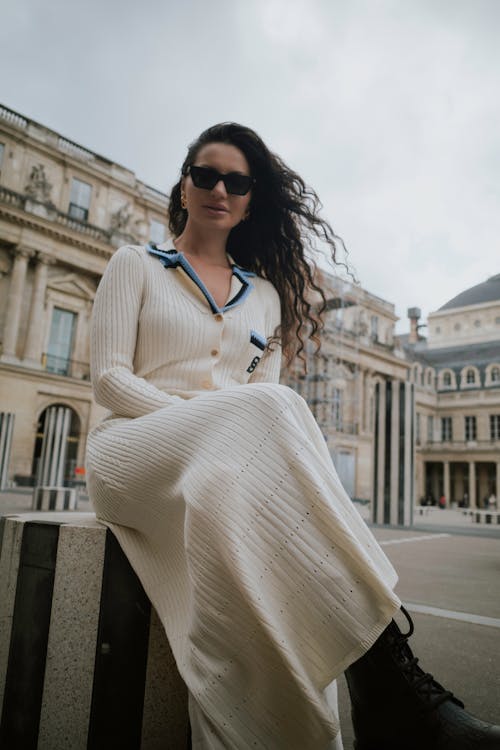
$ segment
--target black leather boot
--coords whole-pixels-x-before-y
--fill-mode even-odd
[[[414,630],[413,622],[403,606],[402,611],[408,620],[410,628],[408,633],[403,634],[394,619],[366,654],[350,666],[345,673],[352,704],[352,717],[356,740],[354,746],[356,750],[500,750],[500,727],[480,721],[465,711],[463,703],[421,669],[407,642]]]

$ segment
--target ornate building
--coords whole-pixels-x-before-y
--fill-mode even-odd
[[[428,317],[428,338],[424,339],[418,334],[420,310],[410,308],[411,334],[401,339],[407,355],[412,362],[412,379],[416,388],[416,493],[421,502],[435,501],[444,495],[447,504],[484,508],[490,495],[500,498],[500,274],[462,292]]]
[[[165,232],[166,196],[139,181],[133,172],[68,140],[57,133],[4,107],[0,108],[0,487],[10,481],[56,485],[82,478],[86,435],[102,412],[93,401],[89,379],[89,322],[94,295],[103,270],[116,247],[127,242],[141,242],[151,238],[162,242]]]
[[[0,367],[0,476],[3,487],[6,483],[59,485],[83,478],[86,435],[103,413],[93,401],[89,379],[89,322],[93,298],[101,275],[114,249],[127,242],[162,241],[165,233],[167,197],[139,181],[131,171],[2,106],[0,110],[0,320],[1,342]],[[310,356],[306,378],[299,371],[284,373],[284,378],[307,398],[327,441],[345,486],[353,497],[374,501],[375,519],[384,522],[409,522],[412,491],[412,394],[408,376],[408,364],[394,345],[394,306],[361,289],[324,274],[323,280],[329,291],[329,308],[320,358]]]
[[[372,519],[378,523],[409,524],[412,520],[414,477],[414,389],[409,376],[410,364],[398,346],[394,333],[396,318],[393,305],[357,286],[322,272],[319,282],[327,292],[328,302],[320,353],[317,357],[310,345],[307,351],[307,375],[298,361],[292,372],[284,372],[281,380],[300,392],[308,402],[323,433],[343,485],[351,497],[371,502]]]
[[[2,106],[0,111],[0,488],[10,483],[60,485],[84,479],[85,437],[104,412],[93,402],[89,376],[89,321],[96,288],[109,258],[119,244],[165,239],[167,196],[139,181],[133,172]],[[481,297],[460,296],[429,317],[429,341],[418,336],[418,314],[414,310],[410,337],[394,337],[395,306],[356,286],[323,272],[322,279],[329,300],[320,356],[307,349],[307,375],[297,366],[283,373],[283,380],[303,394],[316,417],[346,489],[352,497],[372,502],[372,519],[382,523],[411,523],[415,478],[418,496],[445,494],[453,502],[467,494],[472,504],[495,488],[498,496],[500,431],[499,276],[478,287]]]

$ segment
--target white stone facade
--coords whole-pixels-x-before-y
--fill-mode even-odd
[[[84,480],[85,439],[89,430],[102,416],[103,411],[93,401],[89,377],[89,323],[95,292],[104,269],[115,248],[126,242],[142,242],[166,227],[167,196],[137,180],[133,172],[66,139],[53,131],[0,105],[0,415],[0,474],[3,487],[14,482],[22,484],[37,482],[37,473],[68,482]],[[55,446],[64,453],[62,470]],[[55,455],[47,457],[49,448]]]

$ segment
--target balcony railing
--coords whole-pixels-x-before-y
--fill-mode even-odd
[[[27,128],[28,124],[28,120],[16,112],[9,109],[2,105],[0,105],[0,117],[6,121],[22,129]]]
[[[474,440],[459,440],[455,439],[451,440],[428,440],[420,442],[420,447],[434,450],[445,449],[453,449],[455,448],[463,450],[465,448],[469,449],[493,447],[497,447],[500,443],[500,436],[496,437],[486,438]]]
[[[60,211],[54,207],[49,207],[42,203],[35,201],[27,196],[20,194],[0,185],[0,202],[7,205],[26,211],[26,203],[35,204],[45,211],[47,218],[73,231],[89,236],[106,244],[110,244],[111,233],[101,228],[80,220]]]
[[[90,378],[90,367],[88,363],[61,357],[58,357],[48,353],[42,353],[42,366],[45,371],[57,375],[88,381]]]
[[[8,189],[0,186],[0,202],[18,208],[24,209],[26,200],[26,196],[24,196]]]
[[[348,435],[359,435],[359,425],[356,423],[335,422],[333,419],[330,421],[321,419],[315,414],[316,421],[317,421],[321,429],[324,430],[332,429],[336,432]]]

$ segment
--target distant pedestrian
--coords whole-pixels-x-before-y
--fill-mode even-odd
[[[488,501],[488,507],[490,510],[498,508],[497,507],[497,500],[496,496],[493,491],[489,496]]]
[[[439,499],[438,504],[441,510],[446,508],[446,499],[445,495],[441,495],[441,496]]]

